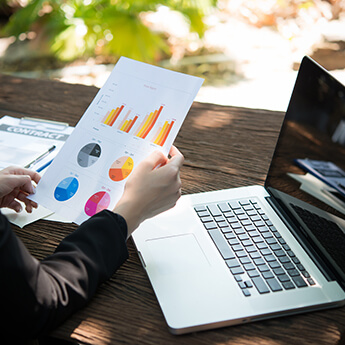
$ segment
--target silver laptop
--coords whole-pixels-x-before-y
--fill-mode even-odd
[[[264,187],[252,186],[194,194],[182,196],[174,208],[143,223],[133,234],[134,242],[158,300],[170,331],[175,334],[179,334],[244,323],[271,318],[344,305],[345,297],[345,212],[343,201],[337,191],[316,176],[306,173],[298,163],[298,159],[308,159],[332,163],[345,171],[345,143],[334,139],[334,134],[340,127],[345,119],[345,88],[312,59],[305,57],[302,61],[296,82]]]

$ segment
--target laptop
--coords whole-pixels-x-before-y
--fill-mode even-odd
[[[345,142],[333,139],[345,119],[345,87],[309,57],[303,57],[297,78],[264,186],[250,186],[186,195],[182,196],[174,208],[144,222],[132,235],[140,258],[149,278],[170,331],[174,334],[179,334],[239,324],[345,305],[345,210],[324,192],[322,181],[305,171],[297,162],[301,159],[329,162],[345,171]]]

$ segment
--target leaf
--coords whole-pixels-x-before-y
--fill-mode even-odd
[[[108,27],[114,38],[104,46],[104,52],[108,54],[114,54],[119,57],[122,56],[126,56],[143,61],[150,62],[157,60],[163,53],[168,53],[168,46],[165,42],[159,35],[152,32],[142,23],[138,17],[122,14],[118,14],[113,20],[112,25]]]
[[[22,8],[12,15],[6,29],[7,34],[19,36],[21,33],[36,29],[41,39],[46,39],[53,54],[60,59],[69,60],[90,54],[99,53],[118,56],[123,55],[144,61],[151,62],[170,54],[167,39],[152,31],[140,20],[140,13],[150,11],[156,11],[159,5],[163,5],[180,12],[190,21],[190,29],[202,36],[206,28],[202,18],[217,0],[94,0],[85,5],[85,0],[31,0],[27,6]]]

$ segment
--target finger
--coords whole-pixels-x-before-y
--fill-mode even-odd
[[[152,153],[146,158],[142,161],[148,169],[152,170],[156,168],[158,166],[166,164],[168,160],[166,156],[161,152],[157,150]]]
[[[31,211],[30,210],[30,214],[33,208],[37,209],[38,208],[38,204],[26,198],[26,199],[20,201],[24,202],[25,205],[27,210],[30,209]]]
[[[25,207],[27,213],[32,213],[33,209],[32,204],[31,203],[27,203],[26,202]]]
[[[31,213],[33,209],[34,208],[38,208],[38,204],[35,202],[28,199],[27,198],[25,194],[20,192],[17,196],[17,199],[24,203],[25,204],[25,208],[28,213]]]
[[[31,177],[27,175],[12,175],[11,177],[13,181],[14,185],[13,186],[14,188],[18,188],[24,192],[30,194],[34,193]]]
[[[33,187],[32,185],[30,176],[26,175],[5,175],[2,182],[6,182],[6,185],[5,194],[10,193],[18,193],[20,189],[21,190],[26,193],[30,194],[33,193]]]
[[[2,170],[9,174],[18,176],[22,175],[26,175],[31,177],[29,178],[37,184],[40,181],[41,177],[37,172],[32,170],[16,166],[11,166],[4,169]]]
[[[25,175],[26,175],[30,176],[31,180],[35,182],[37,185],[41,178],[41,177],[37,172],[29,169],[23,169],[25,173]]]
[[[175,147],[177,146],[172,145],[170,149],[169,154],[171,157],[181,152]]]
[[[30,203],[33,207],[37,208],[38,206],[35,202],[30,200],[27,198],[27,194],[21,191],[18,191],[20,192],[16,195],[16,199],[17,199],[25,203],[25,204]]]
[[[18,213],[22,211],[22,207],[20,203],[18,201],[14,200],[10,202],[7,207],[14,210],[14,211]]]
[[[184,157],[180,151],[174,146],[172,146],[169,153],[171,157],[169,163],[175,165],[180,168],[183,165],[184,161]]]

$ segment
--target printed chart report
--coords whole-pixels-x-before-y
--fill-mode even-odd
[[[191,105],[202,84],[203,79],[175,72],[122,57],[117,63],[105,84],[99,91],[80,120],[70,137],[43,176],[31,199],[51,210],[79,224],[96,213],[106,208],[112,209],[120,198],[127,179],[138,164],[153,151],[158,149],[167,155]]]

